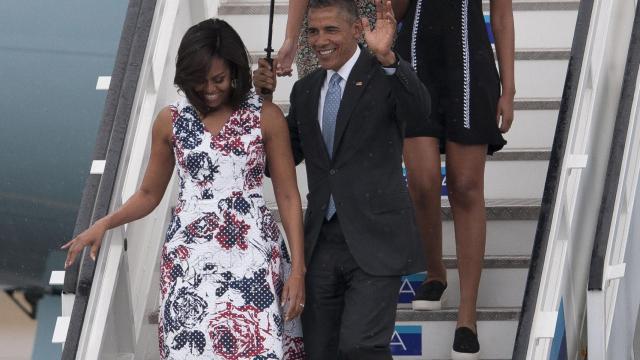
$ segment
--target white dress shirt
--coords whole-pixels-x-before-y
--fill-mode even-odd
[[[339,83],[341,90],[341,98],[344,92],[347,80],[361,52],[359,47],[357,45],[356,50],[352,56],[337,72],[340,76],[342,78]],[[325,98],[327,93],[330,80],[333,75],[337,71],[331,70],[327,70],[327,75],[325,79],[321,88],[318,110],[318,119],[320,126],[321,131],[322,129],[322,120],[324,104]]]
[[[361,51],[359,45],[356,50],[352,56],[337,72],[341,78],[339,85],[341,89],[341,98],[344,93],[346,82],[356,62],[360,55]],[[330,80],[333,75],[337,71],[331,70],[327,70],[327,74],[322,86],[320,96],[318,110],[318,119],[320,126],[321,131],[322,129],[322,119],[323,113],[324,103]],[[383,67],[383,69],[387,75],[394,75],[396,70],[395,68]]]

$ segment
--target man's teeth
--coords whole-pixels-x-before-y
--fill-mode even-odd
[[[335,49],[331,49],[327,50],[322,50],[318,52],[322,55],[327,55],[335,51]]]

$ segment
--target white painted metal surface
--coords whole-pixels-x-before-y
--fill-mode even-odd
[[[147,314],[157,308],[158,281],[157,266],[174,190],[169,190],[156,210],[146,218],[122,228],[112,230],[105,238],[98,261],[77,355],[77,359],[157,359],[157,326],[150,332],[156,337],[152,347],[149,343],[149,330]],[[140,183],[146,166],[151,140],[151,127],[156,115],[161,109],[177,98],[177,91],[173,85],[174,61],[180,39],[188,27],[199,21],[216,15],[218,1],[200,0],[184,1],[160,0],[157,4],[143,63],[129,126],[111,203],[112,210],[131,196]],[[176,187],[172,179],[168,189]],[[125,240],[129,249],[124,251]]]
[[[619,1],[595,0],[581,76],[563,162],[542,276],[533,323],[533,329],[528,348],[527,359],[540,359],[548,357],[552,342],[547,331],[550,319],[545,314],[558,311],[561,299],[564,305],[568,359],[576,358],[583,336],[583,319],[586,301],[585,291],[593,239],[599,208],[602,190],[607,163],[612,131],[617,109],[635,9],[635,2],[631,0]],[[587,161],[575,155],[588,156]]]
[[[605,269],[602,290],[589,291],[588,297],[596,299],[590,305],[587,317],[589,332],[589,348],[593,347],[597,350],[595,359],[632,358],[633,330],[636,326],[633,320],[637,319],[638,307],[640,303],[640,284],[637,271],[627,271],[627,262],[631,261],[631,269],[639,269],[637,257],[638,253],[630,253],[629,249],[637,248],[640,235],[634,222],[640,215],[640,210],[637,206],[637,201],[640,171],[640,122],[638,118],[640,114],[640,77],[637,77],[627,136],[625,140],[625,149],[622,160],[608,240],[608,245],[604,263]]]
[[[70,317],[68,316],[60,316],[56,318],[56,323],[54,327],[54,331],[52,337],[52,343],[57,343],[62,344],[65,342],[68,329],[69,325]]]
[[[110,85],[111,77],[112,76],[99,76],[97,80],[96,86],[96,90],[108,90]]]
[[[79,359],[107,359],[116,358],[157,359],[157,325],[149,322],[148,315],[157,310],[158,278],[158,258],[174,194],[169,191],[155,212],[146,218],[120,230],[112,231],[105,240],[97,268],[78,354]],[[146,51],[112,202],[114,208],[130,197],[139,185],[147,160],[150,144],[150,130],[155,116],[161,108],[178,97],[173,86],[174,61],[179,41],[187,27],[199,20],[218,14],[218,2],[203,0],[159,0]],[[577,11],[516,11],[517,49],[565,49],[570,47]],[[487,166],[487,197],[491,199],[516,198],[540,198],[546,172],[546,161],[517,161],[489,162]],[[535,100],[559,99],[566,70],[567,60],[519,60],[516,65],[518,96]],[[517,110],[515,127],[507,136],[509,149],[550,149],[558,109],[536,110]],[[490,220],[487,229],[487,255],[529,255],[535,229],[535,220]],[[518,303],[522,296],[526,269],[488,269],[483,273],[480,297],[481,306],[504,307]],[[510,358],[517,322],[511,319],[503,321],[482,321],[478,324],[483,358],[502,359]],[[419,323],[425,354],[419,359],[441,359],[449,357],[455,321],[433,321]],[[267,22],[264,15],[224,15],[240,33],[251,52],[262,51],[267,40],[264,31],[256,32],[256,20]],[[444,251],[447,255],[455,254],[452,222],[446,220],[443,225]],[[278,15],[274,24],[274,46],[279,46],[284,34],[285,16]],[[282,80],[274,97],[281,102],[286,101],[294,78]],[[299,166],[298,171],[301,192],[306,195],[305,167]],[[449,280],[455,288],[458,276],[450,269]],[[248,4],[243,0],[234,0],[226,5]],[[458,296],[454,290],[450,303],[456,305]],[[128,245],[127,252],[123,248],[125,238]],[[563,256],[566,246],[560,250]]]
[[[50,276],[49,285],[56,286],[60,286],[64,284],[65,271],[52,271]]]
[[[94,160],[91,165],[90,174],[103,174],[106,163],[106,161],[104,160]]]

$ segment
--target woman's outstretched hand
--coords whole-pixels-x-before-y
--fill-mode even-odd
[[[72,265],[76,259],[77,255],[81,253],[85,246],[91,246],[90,256],[95,261],[99,247],[100,248],[103,237],[107,229],[105,225],[102,222],[98,221],[86,230],[78,235],[73,239],[62,246],[61,249],[68,249],[68,253],[65,262],[65,269]]]

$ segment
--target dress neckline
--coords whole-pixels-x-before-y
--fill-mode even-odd
[[[196,118],[201,124],[203,127],[204,132],[208,133],[211,137],[213,141],[214,140],[218,138],[222,133],[231,121],[231,120],[234,116],[236,114],[237,110],[232,110],[231,114],[225,120],[220,128],[215,134],[211,131],[209,129],[205,122],[203,120],[200,113],[194,107]],[[194,106],[190,104],[190,106],[192,106],[193,107]]]

